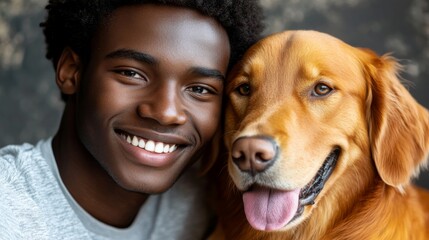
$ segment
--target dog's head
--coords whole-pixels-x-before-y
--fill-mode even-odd
[[[388,185],[399,188],[407,184],[427,157],[429,149],[429,113],[415,101],[396,77],[397,63],[390,57],[379,57],[371,51],[352,47],[329,35],[312,31],[288,31],[267,37],[252,47],[232,72],[226,88],[228,98],[227,103],[225,129],[225,143],[229,152],[228,167],[229,173],[237,188],[243,192],[244,209],[249,222],[254,228],[262,230],[285,230],[298,225],[309,217],[328,192],[338,189],[354,191],[352,180],[360,181],[360,174],[380,178]],[[347,171],[357,176],[344,176]]]

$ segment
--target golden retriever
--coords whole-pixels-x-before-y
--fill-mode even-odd
[[[233,69],[226,87],[227,99],[224,142],[227,156],[221,156],[214,169],[218,194],[219,225],[211,239],[283,239],[310,240],[325,239],[392,240],[429,239],[429,193],[412,185],[411,180],[427,162],[429,147],[429,112],[416,102],[397,77],[398,63],[390,56],[378,56],[370,50],[353,47],[330,35],[314,31],[287,31],[266,37],[249,49],[241,62]]]

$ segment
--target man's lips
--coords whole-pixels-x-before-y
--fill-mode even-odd
[[[142,165],[146,165],[152,167],[165,167],[173,164],[177,157],[179,152],[178,151],[184,149],[190,143],[178,137],[174,137],[163,135],[149,134],[145,134],[146,138],[136,135],[126,131],[120,130],[114,130],[119,137],[126,151],[133,156],[132,161]]]

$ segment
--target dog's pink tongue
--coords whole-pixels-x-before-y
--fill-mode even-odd
[[[296,189],[291,191],[282,191],[259,187],[257,187],[249,191],[244,193],[243,196],[244,208],[247,219],[252,227],[259,230],[277,230],[285,226],[293,217],[296,213],[298,208],[299,194],[300,190]]]

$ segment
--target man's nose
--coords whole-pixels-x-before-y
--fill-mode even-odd
[[[159,87],[143,100],[141,102],[138,107],[138,113],[140,117],[145,118],[149,118],[155,120],[162,125],[180,125],[186,123],[187,117],[183,104],[183,100],[180,96],[180,92],[177,92],[175,85],[165,86],[165,85]]]

